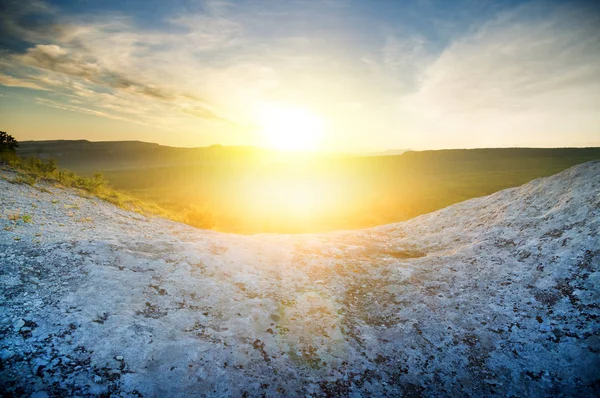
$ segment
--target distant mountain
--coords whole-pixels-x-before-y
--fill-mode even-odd
[[[400,155],[406,152],[411,151],[411,149],[392,149],[383,151],[365,152],[360,152],[356,153],[356,155],[369,156],[391,156]]]
[[[230,146],[214,145],[206,147],[188,148],[173,147],[138,141],[114,141],[92,142],[85,140],[53,140],[49,141],[22,141],[17,151],[20,156],[36,156],[56,159],[61,167],[72,169],[81,173],[87,173],[99,170],[116,170],[123,169],[188,165],[251,163],[270,161],[277,162],[291,159],[316,158],[322,160],[340,161],[350,158],[380,158],[377,162],[383,164],[397,164],[401,166],[406,162],[433,165],[447,164],[454,168],[457,164],[500,162],[510,161],[510,159],[536,159],[543,158],[559,160],[568,157],[579,157],[584,161],[594,158],[600,157],[600,148],[495,148],[416,151],[399,149],[380,152],[345,154],[310,153],[288,154],[261,148],[246,146]]]
[[[158,144],[136,141],[114,141],[92,142],[85,140],[54,140],[50,141],[26,141],[20,142],[17,152],[20,156],[35,156],[55,159],[61,167],[69,168],[80,172],[129,168],[159,167],[179,165],[186,165],[217,162],[235,162],[252,160],[270,153],[268,150],[253,147],[212,145],[208,147],[190,148],[183,148],[164,146]]]

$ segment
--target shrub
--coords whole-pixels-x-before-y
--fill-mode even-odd
[[[57,176],[57,181],[63,185],[69,187],[75,186],[74,185],[74,183],[77,177],[77,175],[73,172],[69,170],[58,170],[56,174]]]
[[[9,182],[17,184],[27,184],[31,186],[33,186],[36,182],[37,181],[36,177],[34,177],[30,175],[24,174],[20,174],[9,181]]]
[[[81,188],[94,193],[98,193],[102,188],[106,187],[107,183],[102,173],[95,173],[92,178],[78,178],[78,186]]]
[[[201,208],[197,207],[187,208],[184,212],[183,222],[187,224],[198,228],[205,229],[212,229],[216,223],[215,214],[206,207]]]
[[[0,152],[0,164],[5,163],[3,164],[8,164],[14,167],[16,167],[16,163],[18,163],[18,157],[15,152],[1,151]]]
[[[25,160],[24,168],[33,172],[40,173],[46,176],[53,174],[57,169],[57,162],[53,159],[43,160],[39,158],[35,157],[30,157]]]
[[[18,143],[16,139],[7,133],[2,131],[0,131],[0,153],[15,153],[18,146]]]
[[[65,187],[80,188],[79,195],[86,197],[94,196],[125,209],[137,212],[144,215],[156,215],[192,225],[199,228],[210,229],[214,227],[216,222],[214,214],[207,208],[192,207],[181,213],[176,213],[166,210],[157,204],[143,202],[138,199],[116,191],[110,188],[102,173],[96,173],[90,178],[80,176],[72,171],[58,168],[56,161],[52,159],[45,160],[35,157],[31,157],[24,159],[19,158],[16,154],[8,151],[2,151],[0,155],[0,161],[8,164],[20,173],[9,182],[13,183],[34,185],[38,179],[44,179],[55,182],[60,185]],[[31,216],[27,215],[22,221],[31,222]],[[51,203],[56,204],[55,199]]]

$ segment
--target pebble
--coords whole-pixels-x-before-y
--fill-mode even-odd
[[[7,350],[2,350],[0,353],[0,359],[2,359],[2,361],[5,361],[11,358],[15,355],[13,351]]]
[[[22,319],[17,319],[13,324],[13,326],[16,332],[20,331],[23,326],[25,325],[25,321]]]
[[[114,358],[119,361],[123,361],[124,359],[124,357],[119,355]]]
[[[94,381],[95,383],[99,383],[102,382],[102,378],[100,376],[96,375],[94,377]]]

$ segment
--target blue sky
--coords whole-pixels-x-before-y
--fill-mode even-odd
[[[318,149],[342,151],[383,150],[393,148],[419,149],[521,146],[600,146],[600,8],[592,2],[578,1],[369,1],[348,0],[250,1],[204,0],[150,1],[22,1],[8,0],[0,4],[0,128],[22,139],[86,138],[92,140],[135,139],[179,146],[195,146],[216,144],[269,146],[269,140],[260,131],[265,109],[300,109],[324,121]]]

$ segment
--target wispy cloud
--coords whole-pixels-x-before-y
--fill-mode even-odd
[[[596,111],[600,98],[600,28],[600,14],[567,7],[543,9],[541,5],[527,5],[502,15],[480,26],[451,44],[422,71],[422,82],[416,91],[402,98],[402,107],[406,112],[418,116],[439,131],[448,131],[447,138],[451,140],[466,134],[481,138],[481,145],[487,145],[500,135],[513,136],[507,142],[533,145],[556,144],[557,133],[588,136],[592,132],[600,133],[600,119]]]
[[[9,87],[19,87],[28,88],[36,90],[47,90],[47,88],[40,85],[30,79],[25,79],[15,78],[11,76],[4,75],[0,75],[0,84]]]
[[[44,31],[44,40],[53,44],[35,44],[22,52],[0,53],[0,84],[46,90],[51,90],[64,97],[64,107],[74,111],[136,122],[165,124],[173,121],[173,117],[183,119],[191,115],[202,119],[232,123],[227,117],[219,114],[218,107],[199,97],[199,90],[185,84],[185,78],[178,73],[183,69],[191,69],[198,63],[193,60],[194,52],[220,48],[236,30],[236,25],[223,20],[198,17],[196,21],[183,17],[173,19],[173,23],[185,29],[184,41],[180,32],[144,31],[138,28],[127,18],[94,18],[94,22],[80,25],[67,21],[60,21],[54,10],[40,2],[24,7],[16,5],[11,8],[13,18],[3,17],[3,30],[34,43],[40,39],[36,32]],[[29,29],[14,21],[28,16],[33,13],[45,15],[44,21],[52,21],[50,26]],[[87,106],[68,106],[73,97]],[[128,116],[123,117],[114,113],[118,111]],[[199,30],[194,23],[198,23],[203,28]],[[52,106],[57,107],[58,101],[53,101]],[[49,105],[47,101],[37,101]]]
[[[35,98],[37,103],[48,106],[58,109],[70,111],[103,117],[111,119],[139,123],[138,121],[125,118],[119,116],[113,113],[102,112],[97,110],[89,109],[83,106],[73,105],[69,103],[60,102],[45,98],[39,98]],[[78,101],[74,100],[69,102],[77,103]],[[140,123],[146,125],[148,124]]]
[[[502,16],[482,26],[475,33],[451,44],[425,72],[426,77],[419,93],[441,107],[453,110],[471,112],[475,109],[536,106],[535,101],[546,95],[600,83],[600,28],[600,18],[596,15],[587,16],[580,13],[556,13],[550,18],[535,22],[522,17],[525,9]]]
[[[600,103],[600,11],[576,2],[563,5],[552,3],[531,3],[510,9],[493,7],[473,20],[468,12],[457,11],[451,14],[471,22],[458,26],[431,3],[396,8],[397,15],[374,17],[355,8],[355,4],[343,0],[278,2],[233,2],[221,0],[194,1],[157,18],[157,24],[143,23],[123,12],[71,15],[38,0],[1,2],[0,9],[0,85],[52,92],[52,98],[40,95],[37,103],[57,108],[176,131],[207,131],[239,138],[254,121],[256,103],[279,102],[309,106],[329,118],[333,142],[351,142],[358,147],[409,147],[501,145],[505,142],[515,145],[552,145],[568,132],[581,142],[600,131],[600,120],[594,104]],[[425,29],[419,10],[430,12],[432,25]]]
[[[55,18],[57,10],[52,6],[45,2],[40,0],[30,0],[26,1],[14,0],[7,0],[0,2],[0,38],[3,40],[14,38],[30,42],[39,42],[49,35],[54,35],[58,26]]]

